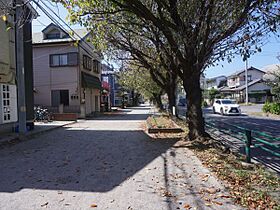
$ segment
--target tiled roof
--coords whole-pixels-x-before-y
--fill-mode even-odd
[[[245,72],[245,69],[238,71],[228,76],[228,78],[230,78],[235,77],[244,72]],[[254,70],[259,71],[265,73],[265,72],[261,70],[251,66],[252,67],[248,68],[248,72],[250,70]]]
[[[71,36],[72,37],[74,38],[69,38],[69,37],[65,38],[57,39],[43,39],[43,32],[33,33],[32,38],[32,43],[35,44],[41,44],[52,43],[65,42],[78,41],[84,38],[88,33],[89,32],[85,29],[72,29],[76,32]],[[70,34],[72,34],[69,31],[67,32]]]
[[[228,87],[223,87],[219,89],[220,91],[225,92],[241,91],[245,89],[246,87],[246,85],[242,85],[242,86],[232,88]],[[259,82],[262,82],[262,79],[256,79],[248,83],[248,87],[249,87]]]
[[[262,79],[258,79],[254,80],[248,83],[248,87],[249,87],[257,83],[262,81]],[[240,86],[236,88],[238,90],[242,90],[246,88],[246,84],[241,86]]]

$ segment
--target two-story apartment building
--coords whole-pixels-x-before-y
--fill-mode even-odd
[[[270,93],[270,87],[266,85],[264,81],[263,82],[263,77],[265,74],[265,72],[259,69],[253,67],[249,67],[247,71],[248,87],[248,91],[249,101],[252,102],[265,102],[266,98]],[[245,100],[246,88],[246,81],[245,70],[241,70],[227,77],[227,87],[220,89],[223,94],[235,99],[239,102],[244,102]]]
[[[9,8],[11,6],[11,1],[3,0],[1,4],[0,12],[3,12],[2,8],[5,8],[5,18],[0,19],[0,94],[0,132],[10,131],[15,128],[18,120],[18,110],[17,105],[18,93],[18,89],[16,80],[17,74],[16,57],[17,59],[16,50],[16,32],[15,28],[17,23],[15,20],[14,8]],[[23,42],[22,44],[24,53],[23,55],[25,87],[25,107],[27,124],[29,128],[33,128],[34,111],[33,110],[33,76],[32,53],[32,45],[31,41],[32,37],[32,25],[31,23],[32,19],[36,18],[38,14],[28,1],[23,0],[21,8],[21,26],[23,30]]]
[[[34,94],[35,104],[38,105],[49,108],[52,112],[57,112],[62,103],[64,112],[77,113],[79,117],[84,117],[93,113],[100,111],[101,79],[101,63],[102,55],[96,51],[90,41],[91,35],[84,29],[77,29],[73,35],[69,32],[62,29],[54,24],[50,24],[39,33],[35,33],[33,36],[33,47],[34,79]]]

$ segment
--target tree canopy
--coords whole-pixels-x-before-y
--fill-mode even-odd
[[[154,51],[157,47],[153,45],[150,35],[159,35],[155,42],[160,48],[159,55],[163,55],[164,60],[159,59],[159,63],[163,65],[166,61],[176,67],[169,70],[175,71],[178,76],[182,79],[184,88],[187,94],[187,122],[190,130],[189,135],[189,139],[205,136],[204,123],[201,107],[202,96],[199,82],[201,73],[209,66],[220,60],[226,59],[230,60],[236,53],[242,54],[245,59],[252,53],[260,51],[262,37],[270,32],[276,32],[279,27],[279,2],[275,0],[187,0],[132,0],[128,1],[118,0],[108,0],[104,1],[100,0],[85,1],[79,0],[61,0],[69,10],[71,20],[82,23],[92,31],[96,46],[105,49],[114,56],[119,54],[119,45],[129,33],[128,37],[132,45],[136,41],[143,43],[143,47],[151,47]],[[136,53],[126,49],[131,56]],[[116,39],[118,44],[112,42],[111,38]]]
[[[265,82],[272,88],[272,95],[273,93],[276,97],[276,99],[279,103],[280,101],[280,64],[279,66],[278,64],[277,69],[272,70],[266,73],[266,75],[264,77]]]

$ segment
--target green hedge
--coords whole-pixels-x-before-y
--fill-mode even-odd
[[[203,100],[202,105],[203,108],[208,106],[207,102],[205,100],[204,102]]]
[[[269,113],[279,115],[280,115],[280,103],[265,103],[262,109],[264,111],[262,112]]]

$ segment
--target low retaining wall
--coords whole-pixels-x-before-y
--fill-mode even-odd
[[[76,121],[78,117],[79,116],[75,113],[53,113],[51,117],[52,120],[63,121]]]

